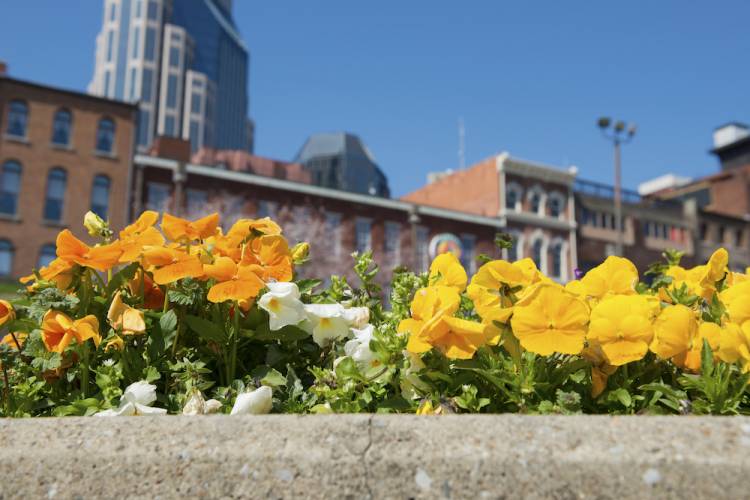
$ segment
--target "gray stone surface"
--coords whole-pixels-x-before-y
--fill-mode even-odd
[[[309,416],[237,416],[26,419],[17,420],[0,419],[0,498],[470,498],[474,499],[549,498],[750,498],[750,418],[554,416],[544,417],[510,415],[429,417],[364,415]]]

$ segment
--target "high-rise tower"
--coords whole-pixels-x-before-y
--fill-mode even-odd
[[[91,94],[139,103],[138,146],[142,149],[147,148],[155,136],[162,135],[190,139],[193,150],[205,147],[253,151],[254,126],[248,115],[247,85],[249,53],[239,34],[232,18],[232,0],[104,0],[103,28],[97,37],[94,75],[88,89]]]

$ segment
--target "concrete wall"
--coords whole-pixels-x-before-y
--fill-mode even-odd
[[[750,489],[750,424],[749,418],[559,416],[541,417],[512,415],[427,417],[366,415],[313,416],[256,416],[87,418],[0,420],[0,498],[206,498],[557,498],[746,498]]]

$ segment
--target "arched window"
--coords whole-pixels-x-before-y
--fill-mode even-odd
[[[96,139],[96,150],[100,152],[110,153],[113,151],[115,132],[115,124],[113,120],[109,118],[103,118],[99,120]]]
[[[507,210],[520,211],[522,198],[523,190],[520,185],[513,182],[507,184],[506,189],[506,195],[505,206]]]
[[[543,242],[541,238],[534,240],[532,248],[532,258],[537,266],[537,268],[541,270],[542,266],[542,254]]]
[[[18,162],[11,160],[4,163],[0,172],[0,213],[8,215],[15,215],[17,210],[22,168]]]
[[[514,262],[523,258],[523,236],[521,232],[513,231],[509,233],[512,238],[512,246],[506,250],[507,256],[507,260],[510,262]]]
[[[72,125],[72,115],[68,109],[61,109],[56,112],[53,120],[52,137],[52,143],[54,144],[67,146],[70,142],[70,138]]]
[[[25,137],[26,133],[28,118],[28,106],[24,101],[18,100],[14,100],[10,102],[8,113],[7,126],[6,131],[8,135],[19,137]]]
[[[542,188],[537,184],[528,191],[529,211],[535,214],[540,215],[544,215],[545,211],[546,195]]]
[[[0,276],[6,277],[11,275],[12,271],[13,258],[14,254],[14,250],[13,246],[10,241],[4,239],[0,239]]]
[[[91,196],[91,210],[105,220],[108,218],[108,210],[110,187],[110,181],[108,177],[104,175],[98,175],[94,177]]]
[[[563,215],[565,208],[565,196],[558,192],[552,192],[549,196],[549,215],[555,218],[559,218]]]
[[[44,210],[44,220],[51,222],[61,222],[63,214],[64,201],[67,179],[67,175],[64,169],[56,167],[49,171],[47,182],[47,186]]]
[[[40,269],[49,265],[56,257],[56,248],[54,244],[46,244],[41,247],[37,264],[37,268]]]
[[[551,256],[551,277],[559,279],[563,278],[563,244],[559,241],[555,241],[551,246],[550,252]]]

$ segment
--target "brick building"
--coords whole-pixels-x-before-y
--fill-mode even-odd
[[[403,201],[454,210],[492,219],[502,231],[512,235],[516,243],[515,247],[505,252],[504,257],[513,260],[531,256],[543,272],[563,282],[572,279],[574,269],[578,267],[575,212],[575,200],[573,194],[573,186],[577,170],[573,167],[562,169],[512,157],[507,153],[502,153],[463,170],[430,175],[433,182],[403,197]]]
[[[141,155],[136,155],[134,162],[134,212],[147,209],[165,210],[187,217],[195,217],[216,211],[222,215],[222,224],[226,229],[238,218],[271,216],[281,224],[290,242],[311,241],[311,262],[306,272],[321,278],[334,274],[352,276],[351,252],[371,250],[382,270],[381,279],[385,283],[396,266],[405,265],[418,270],[427,270],[430,260],[441,245],[457,245],[461,251],[461,259],[469,272],[476,271],[476,257],[482,253],[499,258],[494,242],[495,235],[505,229],[502,219],[364,194],[350,192],[220,167],[193,164],[179,159]]]
[[[79,232],[84,214],[90,209],[109,219],[115,229],[126,224],[136,111],[136,106],[15,79],[5,75],[4,68],[0,68],[0,278],[15,277],[30,273],[31,269],[47,263],[55,257],[55,237],[62,228],[70,227]]]

